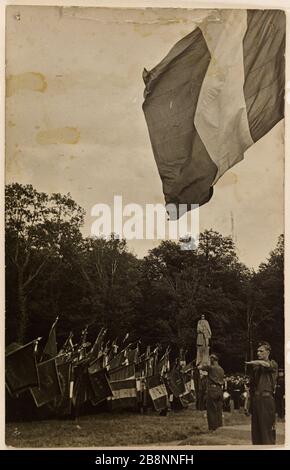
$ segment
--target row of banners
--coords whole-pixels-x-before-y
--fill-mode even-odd
[[[129,345],[120,352],[104,350],[99,336],[91,349],[86,348],[90,343],[83,342],[83,346],[74,350],[72,345],[66,350],[62,350],[54,357],[44,360],[39,359],[36,340],[23,346],[12,344],[6,349],[6,386],[12,398],[16,399],[25,391],[29,390],[37,408],[48,406],[55,416],[69,416],[73,411],[79,413],[86,402],[94,406],[104,403],[111,409],[128,409],[141,410],[151,407],[160,412],[167,409],[172,401],[177,401],[182,408],[195,401],[195,386],[193,378],[193,368],[192,364],[180,366],[180,362],[170,365],[168,349],[158,360],[158,349],[151,352],[148,348],[144,354],[140,354],[138,346]]]

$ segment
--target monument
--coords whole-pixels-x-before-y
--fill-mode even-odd
[[[198,322],[197,327],[197,342],[196,344],[197,348],[196,365],[203,364],[209,364],[209,341],[212,335],[210,326],[208,322],[205,318],[205,314],[201,314],[201,318]]]

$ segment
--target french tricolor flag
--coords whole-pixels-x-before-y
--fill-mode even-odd
[[[186,204],[189,210],[191,204],[202,205],[209,201],[213,193],[213,186],[226,171],[243,159],[244,152],[271,129],[274,125],[284,117],[285,59],[285,13],[280,10],[203,10],[203,18],[195,29],[175,45],[161,62],[150,71],[145,70],[143,75],[145,86],[143,109],[148,127],[152,148],[162,182],[166,204]]]

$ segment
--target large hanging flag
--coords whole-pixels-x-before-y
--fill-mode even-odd
[[[8,390],[12,394],[18,394],[30,388],[30,387],[39,386],[39,380],[37,367],[35,353],[35,349],[36,341],[33,341],[23,346],[16,343],[13,343],[6,348],[5,363],[5,379]]]
[[[213,186],[226,171],[243,159],[244,152],[271,129],[284,115],[285,55],[285,12],[278,10],[232,10],[216,10],[215,16],[210,12],[194,31],[179,41],[162,61],[150,71],[144,70],[143,78],[146,86],[144,94],[145,99],[143,107],[154,155],[162,181],[164,194],[168,212],[172,219],[182,215],[177,209],[181,203],[185,205],[182,209],[190,210],[192,204],[202,205],[209,201],[213,193]]]

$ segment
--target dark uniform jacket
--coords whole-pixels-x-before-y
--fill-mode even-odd
[[[274,395],[277,380],[278,372],[278,364],[273,360],[269,360],[270,367],[266,367],[258,365],[254,366],[253,367],[252,375],[250,385],[250,389],[251,393],[268,393]]]

